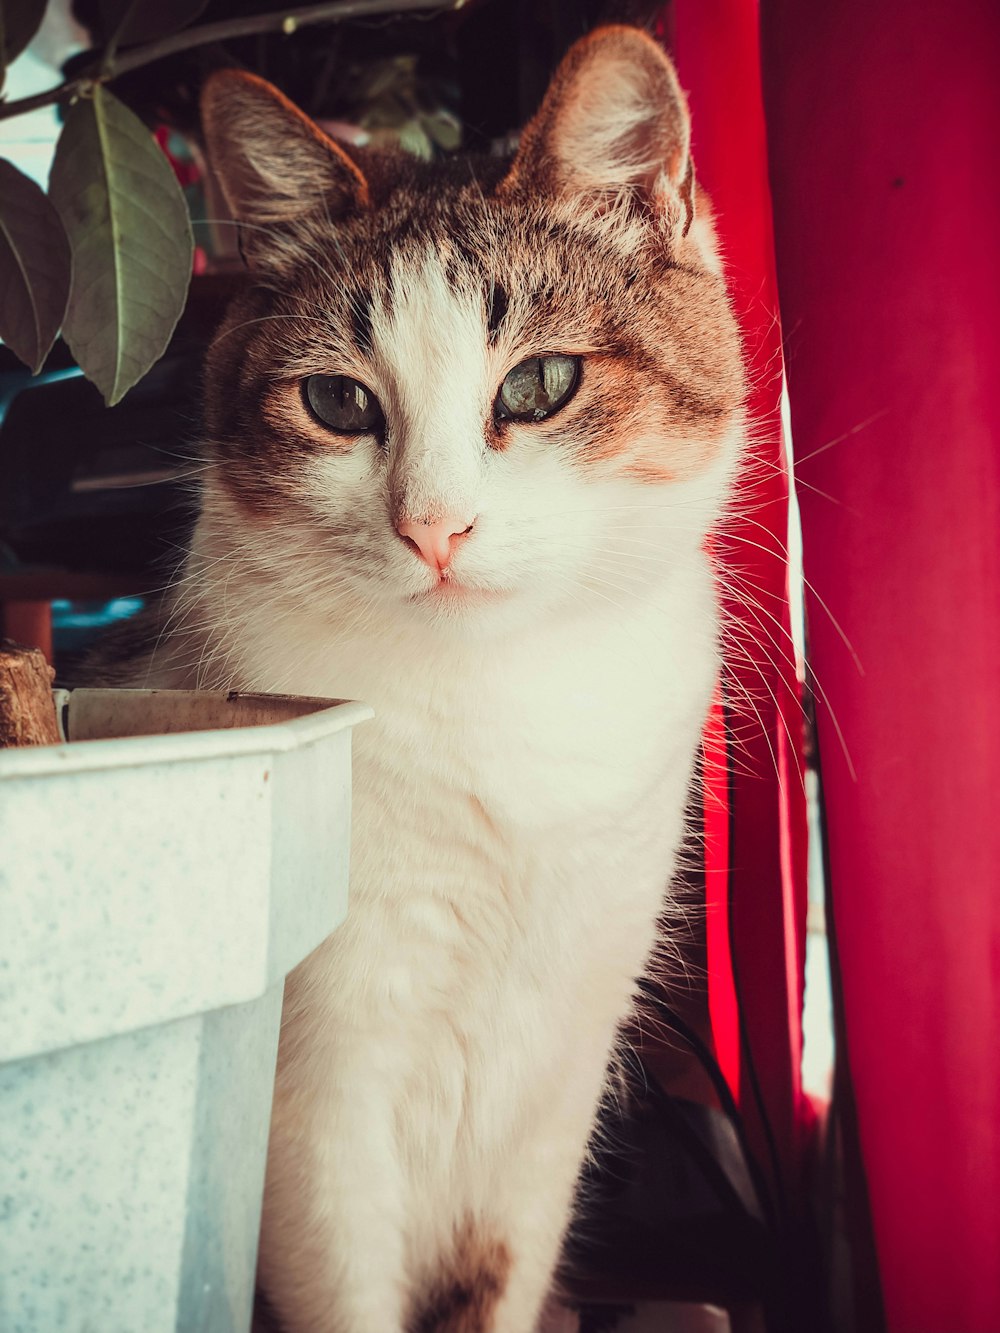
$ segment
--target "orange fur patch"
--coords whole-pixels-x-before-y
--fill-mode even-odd
[[[407,1333],[489,1333],[497,1307],[505,1289],[512,1262],[510,1251],[505,1243],[483,1233],[479,1226],[469,1218],[456,1232],[453,1251],[407,1325]]]

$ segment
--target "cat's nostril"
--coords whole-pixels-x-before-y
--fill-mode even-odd
[[[423,552],[421,552],[420,545],[405,533],[401,531],[400,535],[411,550],[415,556],[419,556],[423,561]]]
[[[464,520],[449,515],[426,522],[419,522],[407,519],[397,520],[396,527],[400,536],[419,558],[431,568],[440,573],[448,567],[459,545],[473,530],[476,521],[466,524]]]

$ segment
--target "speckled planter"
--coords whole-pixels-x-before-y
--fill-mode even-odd
[[[258,1228],[283,979],[343,919],[347,898],[351,727],[371,715],[366,705],[318,700],[145,691],[78,691],[64,697],[68,745],[0,753],[0,1329],[5,1333],[246,1333],[250,1325]]]

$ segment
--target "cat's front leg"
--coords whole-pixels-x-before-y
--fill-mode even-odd
[[[563,1321],[555,1317],[555,1302],[546,1304],[553,1292],[556,1271],[565,1235],[571,1220],[577,1180],[594,1119],[594,1109],[607,1062],[603,1059],[593,1065],[590,1078],[569,1075],[561,1095],[555,1097],[546,1114],[538,1119],[517,1159],[510,1163],[500,1203],[505,1215],[505,1228],[512,1259],[507,1281],[489,1328],[490,1333],[548,1333],[549,1328],[566,1326]]]
[[[260,1284],[279,1319],[282,1333],[403,1333],[405,1304],[403,1204],[397,1153],[389,1120],[388,1101],[371,1088],[371,1070],[363,1056],[354,1060],[341,1049],[327,1075],[290,1090],[278,1080],[269,1149],[260,1250]],[[349,1096],[337,1095],[342,1088],[352,1089]]]
[[[606,1069],[614,1026],[605,1030],[606,1041],[579,1042],[569,1056],[554,1051],[524,1097],[522,1127],[499,1154],[485,1144],[467,1165],[468,1177],[464,1182],[467,1204],[456,1213],[452,1242],[443,1244],[422,1285],[407,1333],[566,1333],[574,1324],[553,1297],[554,1278],[566,1229],[570,1223],[580,1162],[584,1158]]]

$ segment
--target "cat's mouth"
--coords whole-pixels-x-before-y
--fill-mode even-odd
[[[426,590],[412,595],[409,600],[414,603],[469,607],[486,606],[505,600],[511,596],[511,590],[480,587],[449,578],[443,578]]]

